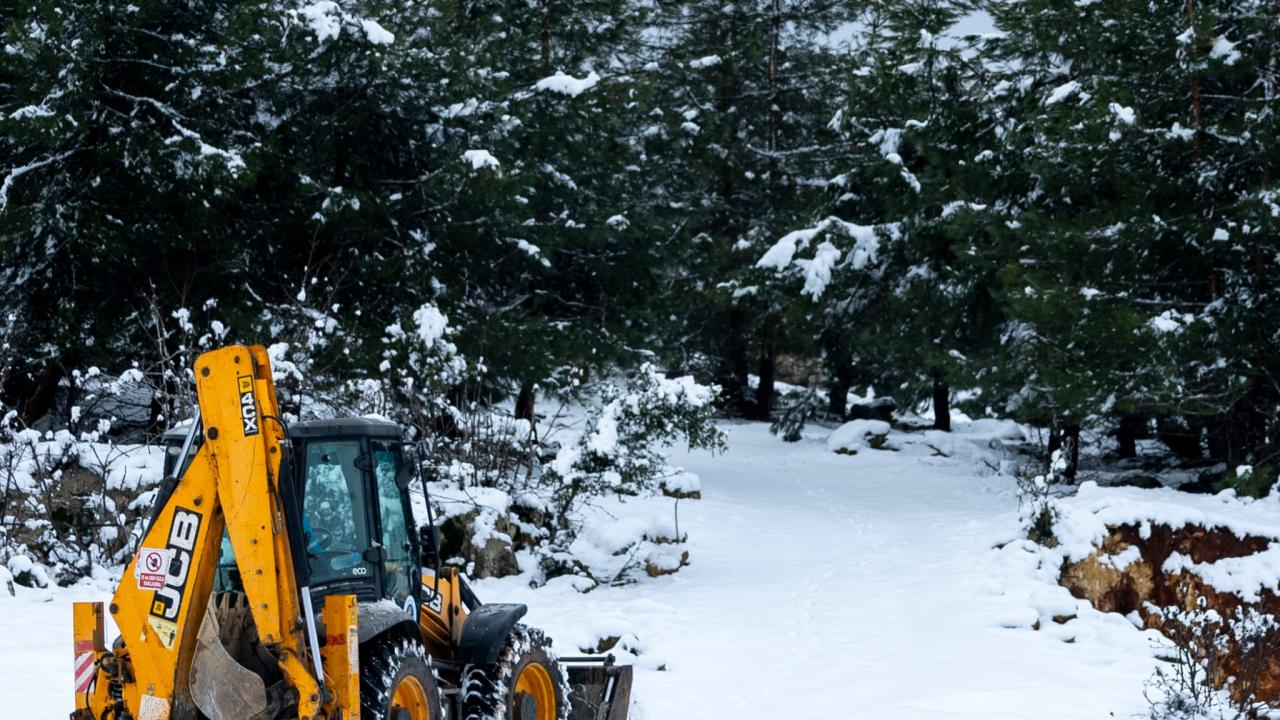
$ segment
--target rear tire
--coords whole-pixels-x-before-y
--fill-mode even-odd
[[[429,657],[422,642],[393,632],[360,645],[360,691],[362,720],[442,720],[440,695]]]
[[[551,642],[541,630],[517,624],[512,630],[496,664],[469,665],[464,668],[462,679],[462,720],[567,720],[569,713],[567,680],[551,648]]]

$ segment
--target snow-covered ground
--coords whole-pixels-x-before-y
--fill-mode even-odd
[[[1039,566],[1041,556],[1017,542],[1017,502],[1012,477],[995,471],[1003,457],[990,440],[1009,430],[997,424],[959,426],[962,437],[892,433],[888,450],[862,447],[853,456],[828,450],[827,432],[813,431],[799,443],[787,444],[768,434],[765,424],[725,424],[730,450],[722,456],[676,454],[672,461],[702,476],[703,500],[679,502],[680,531],[688,533],[691,564],[678,573],[630,586],[577,593],[565,578],[533,591],[520,577],[478,582],[477,592],[486,600],[529,603],[529,621],[550,630],[562,655],[614,635],[638,650],[633,715],[648,720],[696,718],[884,718],[1085,719],[1146,716],[1143,685],[1152,672],[1151,634],[1139,631],[1126,619],[1082,607],[1052,582],[1057,570]],[[20,589],[17,599],[0,592],[0,689],[15,717],[64,718],[71,707],[70,601],[106,597],[105,589],[81,588],[51,592]],[[1051,622],[1052,615],[1078,615],[1064,625]]]
[[[678,455],[672,461],[703,476],[703,501],[680,503],[680,527],[690,535],[691,565],[675,575],[630,587],[601,589],[582,596],[562,584],[531,591],[512,578],[480,583],[481,597],[529,603],[531,622],[548,628],[567,653],[599,636],[634,634],[643,652],[637,659],[635,715],[651,720],[678,718],[977,718],[992,719],[1145,717],[1144,682],[1152,672],[1151,638],[1124,619],[1078,607],[1028,551],[992,549],[1017,537],[1017,500],[1012,477],[997,474],[978,460],[936,457],[922,433],[890,436],[900,451],[863,449],[853,456],[829,452],[824,431],[795,444],[782,443],[761,424],[726,424],[730,450],[722,456]],[[1041,611],[1064,605],[1080,617],[1060,626],[1045,618],[1045,631],[1030,630]],[[998,461],[982,440],[968,448]]]

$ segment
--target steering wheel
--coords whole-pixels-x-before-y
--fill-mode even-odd
[[[333,538],[332,531],[322,528],[317,528],[313,527],[310,532],[311,542],[309,546],[309,550],[313,548],[317,551],[322,551],[328,548]]]

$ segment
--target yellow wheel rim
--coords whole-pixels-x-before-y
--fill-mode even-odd
[[[392,699],[390,717],[397,718],[399,709],[405,711],[412,720],[431,720],[430,707],[425,689],[417,677],[410,675],[403,678],[397,685],[394,691]]]
[[[550,674],[545,666],[535,661],[525,666],[518,677],[515,684],[515,696],[514,701],[518,710],[520,702],[533,702],[536,710],[533,716],[536,720],[556,720],[557,714],[555,686]],[[527,697],[521,698],[521,693]]]

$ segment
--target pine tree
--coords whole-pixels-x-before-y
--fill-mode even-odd
[[[734,3],[709,0],[691,3],[658,3],[661,56],[656,63],[665,77],[660,107],[663,137],[670,143],[662,190],[680,221],[677,229],[687,240],[676,292],[683,310],[672,345],[692,344],[709,350],[710,370],[725,389],[723,397],[737,411],[767,418],[771,410],[777,356],[787,343],[790,297],[770,284],[770,277],[754,268],[756,260],[780,236],[809,220],[841,147],[840,139],[825,128],[829,114],[826,99],[839,81],[839,50],[817,40],[851,15],[852,4],[835,0],[808,2],[774,0]],[[761,380],[754,395],[748,391],[748,376],[753,370]]]
[[[432,38],[449,79],[436,130],[459,158],[441,174],[442,215],[434,234],[455,270],[447,280],[466,293],[457,299],[464,327],[459,343],[494,370],[507,391],[519,390],[519,414],[528,415],[536,386],[551,389],[571,386],[571,369],[600,368],[634,355],[634,347],[646,332],[642,317],[664,261],[664,246],[647,232],[651,204],[646,189],[650,160],[637,132],[644,109],[644,86],[636,81],[637,41],[644,8],[617,0],[577,3],[544,0],[526,5],[471,3],[449,6],[433,21]]]
[[[1277,42],[1268,25],[1277,8],[1269,2],[1158,4],[1124,2],[1081,5],[1038,1],[990,7],[1004,36],[993,44],[995,58],[1009,70],[1001,87],[1009,149],[997,160],[1007,169],[1010,192],[1002,221],[1015,228],[1021,250],[1009,263],[1007,305],[1017,322],[1008,345],[1025,380],[1017,401],[1064,426],[1128,426],[1127,451],[1132,452],[1133,418],[1163,417],[1162,427],[1181,422],[1193,427],[1191,453],[1196,453],[1198,426],[1207,429],[1211,454],[1231,461],[1266,460],[1276,420],[1275,358],[1260,348],[1277,340],[1275,293],[1264,268],[1276,258],[1270,167],[1277,148],[1273,107]]]
[[[982,106],[984,72],[969,59],[974,50],[968,41],[950,35],[963,10],[954,3],[924,0],[870,4],[851,57],[853,68],[831,122],[853,149],[832,182],[823,222],[788,241],[805,244],[805,252],[766,256],[761,262],[805,282],[799,295],[808,297],[806,325],[822,352],[829,378],[829,410],[838,417],[845,415],[847,394],[854,383],[871,385],[913,408],[926,398],[933,401],[936,428],[950,429],[949,403],[952,383],[975,383],[1000,317],[991,295],[998,267],[989,240],[982,231],[988,183],[984,148],[996,140]],[[830,280],[815,284],[815,268],[821,267]]]
[[[0,97],[0,148],[0,306],[21,319],[10,341],[10,352],[23,360],[3,393],[31,421],[50,409],[54,389],[70,367],[130,356],[139,336],[140,299],[153,280],[174,294],[183,294],[196,279],[192,258],[216,258],[226,251],[219,228],[217,200],[245,176],[244,142],[215,122],[227,99],[216,92],[205,93],[209,77],[234,73],[236,68],[200,66],[197,60],[216,39],[207,34],[218,6],[180,7],[158,2],[123,4],[88,2],[53,3],[15,0],[8,5],[4,40],[5,92]]]

